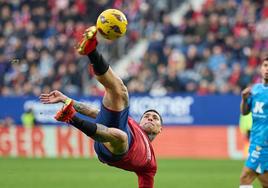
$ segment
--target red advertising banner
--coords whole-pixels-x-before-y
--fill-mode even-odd
[[[162,133],[157,137],[153,143],[157,156],[171,158],[169,157],[194,158],[231,158],[240,159],[244,157],[244,147],[246,140],[237,127],[228,126],[216,127],[217,126],[209,127],[204,126],[198,127],[194,126],[188,127],[190,126],[181,126],[177,127],[165,127]]]
[[[161,158],[178,158],[228,158],[241,159],[244,155],[244,146],[245,140],[237,127],[227,126],[220,127],[212,126],[208,127],[184,126],[175,127],[165,127],[160,135],[155,139],[153,143],[155,150],[157,156]],[[45,126],[29,129],[20,127],[0,128],[0,156],[17,157],[84,157],[89,158],[95,156],[93,145],[93,141],[82,133],[74,128],[68,127],[52,127]]]

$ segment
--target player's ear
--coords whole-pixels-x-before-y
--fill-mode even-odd
[[[159,129],[158,134],[162,132],[162,127],[161,124]]]

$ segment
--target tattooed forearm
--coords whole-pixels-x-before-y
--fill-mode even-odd
[[[99,124],[97,124],[97,130],[95,135],[93,136],[94,140],[98,141],[99,142],[107,142],[111,141],[111,134],[109,134],[109,128],[103,125]]]
[[[73,105],[76,111],[84,115],[94,118],[96,118],[98,113],[99,113],[99,110],[95,108],[91,107],[80,102],[74,101],[74,105]]]
[[[122,154],[126,152],[128,148],[128,139],[127,134],[123,131],[117,128],[110,128],[103,125],[97,123],[97,129],[95,135],[91,136],[95,141],[103,143],[107,148],[109,151],[115,154]]]

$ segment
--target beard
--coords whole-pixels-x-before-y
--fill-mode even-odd
[[[147,133],[151,133],[152,131],[152,129],[154,125],[153,124],[149,122],[150,123],[146,123],[142,125],[142,129]]]
[[[154,126],[155,125],[149,122],[146,123],[141,126],[141,127],[143,130],[147,135],[150,141],[154,140],[154,138],[155,138],[157,134],[152,131],[154,130],[152,130]]]

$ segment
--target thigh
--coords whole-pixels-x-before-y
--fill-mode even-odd
[[[128,92],[126,88],[123,84],[119,86],[115,89],[106,89],[105,92],[103,99],[103,105],[107,108],[111,110],[117,111],[121,111],[126,108],[129,104],[129,101]]]
[[[101,124],[102,124],[108,127],[118,128],[122,130],[122,131],[129,132],[128,121],[129,111],[129,107],[124,108],[122,111],[114,111],[107,108],[102,104],[100,111],[97,116],[95,122]]]
[[[258,178],[264,188],[268,188],[268,171],[263,172],[265,173],[259,175]]]

